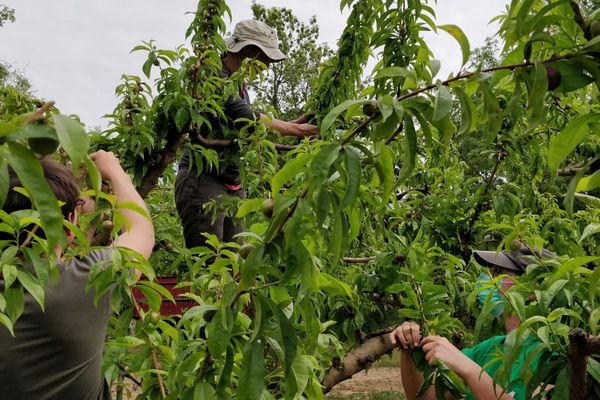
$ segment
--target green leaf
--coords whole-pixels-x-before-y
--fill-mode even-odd
[[[9,179],[8,166],[6,158],[0,156],[0,210],[5,202],[7,198],[9,187]]]
[[[451,93],[447,87],[443,85],[438,85],[438,91],[434,106],[433,121],[439,121],[445,117],[449,115],[451,108],[452,110],[453,101]]]
[[[9,331],[14,338],[14,334],[13,325],[11,321],[8,317],[8,316],[2,313],[0,313],[0,324],[4,325]]]
[[[66,151],[73,165],[73,170],[78,172],[79,165],[87,155],[89,151],[90,141],[89,137],[80,123],[72,118],[60,114],[53,116],[53,119],[57,135],[62,148]]]
[[[577,193],[575,193],[575,198],[583,202],[584,203],[588,206],[594,208],[600,208],[600,198],[593,196]]]
[[[399,173],[398,180],[399,183],[407,179],[415,168],[417,148],[417,136],[413,121],[412,116],[407,113],[404,116],[404,132],[406,140],[403,164]]]
[[[593,78],[584,72],[584,68],[587,67],[587,63],[581,63],[576,60],[562,60],[547,64],[547,65],[556,68],[560,73],[561,78],[560,85],[555,90],[562,93],[566,93],[580,89],[595,81]]]
[[[63,225],[63,216],[52,191],[44,176],[42,168],[36,156],[27,148],[17,143],[9,142],[8,145],[10,151],[8,157],[8,162],[15,172],[22,184],[29,194],[36,209],[39,211],[42,225],[48,241],[48,248],[53,249],[60,239],[64,236]]]
[[[589,176],[584,177],[579,180],[576,188],[576,192],[588,192],[596,189],[600,187],[600,170]]]
[[[556,171],[560,165],[567,157],[583,140],[589,132],[590,128],[589,124],[592,122],[596,122],[599,118],[599,114],[585,114],[569,121],[568,125],[556,136],[551,139],[548,152],[548,166],[552,171]]]
[[[331,143],[321,148],[312,161],[308,171],[308,178],[309,182],[312,187],[318,187],[329,177],[329,173],[331,166],[336,160],[342,147],[337,143]]]
[[[466,36],[462,30],[458,26],[451,24],[447,24],[449,25],[444,25],[438,26],[438,29],[442,29],[448,33],[456,39],[460,46],[462,54],[462,67],[467,63],[470,56],[470,45],[468,40]]]
[[[320,132],[323,134],[329,131],[335,121],[341,113],[345,111],[350,107],[354,105],[360,105],[364,104],[371,103],[371,100],[346,100],[341,104],[332,109],[325,117],[322,121],[320,128]]]
[[[395,66],[391,66],[393,67],[387,67],[380,70],[376,75],[374,79],[377,80],[386,78],[403,77],[404,77],[409,74],[409,72],[406,68]]]
[[[150,281],[146,280],[140,280],[137,284],[139,289],[141,285],[142,286],[145,286],[157,292],[161,296],[166,299],[172,302],[175,302],[175,300],[172,293],[163,286],[155,282]]]
[[[583,176],[585,171],[583,170],[578,171],[569,184],[567,188],[564,199],[563,204],[568,216],[572,219],[573,213],[574,200],[576,193],[576,189],[579,181]]]
[[[564,277],[566,274],[571,273],[577,268],[596,261],[600,259],[600,257],[588,256],[579,257],[573,258],[563,263],[559,268],[552,276],[551,283],[553,283]]]
[[[533,129],[544,122],[546,109],[544,101],[545,99],[545,95],[548,89],[548,80],[545,66],[542,63],[538,62],[535,64],[532,76],[533,80],[530,86],[531,88],[529,93],[528,106],[530,113],[529,129]]]
[[[263,264],[264,246],[261,245],[252,250],[244,262],[241,267],[241,278],[239,286],[239,290],[245,290],[254,284],[255,279],[256,275],[260,268]]]
[[[190,113],[188,108],[184,107],[180,107],[177,111],[176,115],[175,116],[175,121],[176,127],[180,132],[183,131],[190,119]]]
[[[243,200],[236,214],[236,218],[242,218],[250,213],[260,211],[262,208],[262,204],[265,199],[259,198],[254,199],[247,199]]]
[[[600,383],[600,362],[596,361],[593,357],[588,357],[588,364],[587,369],[588,373],[592,376],[597,383]]]
[[[44,311],[44,290],[42,287],[32,275],[24,271],[19,270],[17,273],[17,279],[36,301]]]
[[[271,189],[273,198],[276,199],[279,195],[280,190],[284,184],[295,178],[306,170],[309,162],[312,156],[312,154],[307,153],[299,155],[295,158],[287,162],[274,176],[271,181]]]
[[[584,230],[580,239],[579,240],[580,243],[587,238],[597,233],[600,233],[600,224],[596,223],[590,223]]]
[[[17,268],[13,265],[4,264],[2,268],[2,271],[4,283],[5,288],[10,288],[16,279],[17,277]]]
[[[239,379],[237,394],[237,400],[254,400],[259,399],[264,388],[265,372],[265,367],[263,345],[257,341],[258,342],[249,343],[244,353],[244,357],[241,365]]]
[[[477,126],[476,109],[473,100],[466,93],[463,89],[459,87],[455,87],[454,90],[455,95],[458,97],[460,103],[461,109],[461,123],[458,132],[459,135],[471,132],[475,130]]]
[[[349,146],[344,147],[345,159],[345,164],[347,176],[346,190],[339,208],[343,208],[354,203],[356,199],[360,186],[362,169],[361,171],[361,163],[360,156],[357,150]]]
[[[394,186],[394,169],[393,158],[390,149],[384,144],[380,142],[376,144],[376,152],[377,156],[375,160],[375,167],[379,180],[383,187],[382,188],[384,203],[388,198]]]
[[[228,309],[223,310],[219,309],[213,317],[207,327],[207,345],[212,357],[220,359],[222,355],[226,350],[229,344],[231,337],[231,332],[230,327],[225,327],[222,322],[224,318],[226,319],[231,316],[232,310]]]

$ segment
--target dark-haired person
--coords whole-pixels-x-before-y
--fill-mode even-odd
[[[200,169],[190,161],[190,153],[185,153],[180,161],[175,188],[175,195],[177,210],[182,222],[186,246],[190,248],[203,245],[205,241],[204,233],[215,234],[220,241],[231,241],[234,235],[241,231],[241,227],[235,224],[233,220],[220,212],[214,222],[212,214],[202,209],[205,204],[221,195],[245,197],[241,184],[239,147],[215,149],[219,152],[219,169]],[[277,32],[263,22],[254,20],[245,20],[237,23],[232,36],[225,39],[227,51],[222,58],[223,69],[221,75],[225,78],[238,71],[245,59],[256,59],[268,67],[271,63],[283,61],[287,57],[279,50]],[[242,88],[239,95],[226,99],[223,109],[226,117],[224,121],[209,115],[204,116],[210,121],[210,129],[204,125],[201,133],[204,138],[219,139],[234,139],[247,122],[260,120],[283,135],[301,137],[318,135],[317,126],[306,123],[305,117],[291,122],[270,118],[263,119],[264,115],[252,109],[246,88]],[[198,138],[191,137],[192,143],[198,143]]]
[[[25,292],[25,306],[23,312],[14,325],[14,336],[4,327],[0,325],[0,398],[4,400],[53,399],[70,399],[85,400],[110,399],[110,392],[101,372],[101,367],[108,320],[111,312],[109,294],[104,295],[94,305],[94,289],[86,291],[91,267],[99,263],[110,263],[112,258],[112,248],[95,249],[87,256],[66,261],[62,260],[63,248],[58,244],[54,251],[60,261],[58,265],[59,275],[57,281],[50,280],[45,289],[44,311],[35,301],[29,293]],[[77,224],[79,191],[69,168],[53,161],[41,160],[45,177],[57,199],[62,202],[62,212],[66,219]],[[123,171],[117,158],[111,153],[100,151],[91,156],[104,179],[110,182],[118,202],[132,202],[146,210],[145,204],[135,189],[128,175]],[[135,250],[148,260],[154,245],[154,232],[152,222],[136,212],[124,208],[123,213],[129,224],[112,245]],[[11,170],[9,193],[3,208],[7,213],[32,208],[28,198],[13,189],[22,185],[17,177]],[[73,232],[66,232],[69,244],[73,242]],[[4,281],[0,277],[0,292],[5,292]],[[29,239],[20,237],[18,242],[26,244]]]
[[[496,357],[496,353],[503,348],[506,335],[495,336],[481,342],[473,347],[460,350],[444,337],[433,335],[423,338],[419,324],[413,321],[406,321],[395,329],[390,335],[392,345],[401,349],[401,379],[408,400],[417,399],[416,395],[423,381],[423,375],[416,367],[410,353],[412,349],[420,347],[425,353],[427,362],[433,366],[439,359],[464,380],[470,391],[465,399],[490,400],[526,400],[526,389],[521,376],[521,366],[538,342],[527,338],[512,368],[509,385],[504,388],[494,382],[493,376],[502,363]],[[511,275],[520,275],[531,262],[531,257],[556,257],[554,253],[545,250],[533,253],[529,247],[522,245],[518,251],[474,251],[474,258],[481,265],[490,268],[490,275],[506,274]],[[497,315],[502,314],[502,302],[494,299],[501,299],[501,293],[488,294],[483,291],[478,298],[480,302],[494,301]],[[509,315],[505,320],[505,330],[507,334],[517,328],[520,322],[516,315]],[[516,282],[507,276],[502,282],[501,292],[509,290]],[[436,396],[432,385],[419,400],[434,400]],[[531,365],[534,373],[539,355]],[[445,398],[454,399],[452,395],[448,393]],[[481,282],[490,278],[483,276]]]

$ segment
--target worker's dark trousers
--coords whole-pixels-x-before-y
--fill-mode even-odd
[[[234,241],[233,236],[242,231],[241,225],[234,222],[232,218],[226,216],[222,213],[218,213],[214,222],[212,213],[203,210],[203,205],[223,194],[245,198],[244,190],[231,190],[216,178],[206,174],[196,175],[195,171],[190,171],[183,169],[178,171],[175,186],[175,198],[177,210],[182,222],[186,247],[191,248],[205,245],[206,239],[202,233],[210,233],[216,235],[220,241]]]

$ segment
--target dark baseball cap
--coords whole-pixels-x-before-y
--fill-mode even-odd
[[[499,267],[520,274],[524,272],[527,266],[536,261],[531,258],[554,258],[558,255],[550,251],[544,249],[540,250],[536,248],[531,248],[522,244],[517,251],[485,251],[477,250],[473,251],[474,259],[481,265],[487,267]]]

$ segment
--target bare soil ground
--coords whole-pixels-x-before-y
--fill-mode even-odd
[[[356,374],[350,379],[342,382],[335,386],[331,392],[330,396],[349,396],[353,394],[360,393],[393,392],[399,392],[403,393],[403,389],[400,377],[400,369],[396,367],[374,367],[366,371],[362,371]]]
[[[350,399],[355,399],[354,395],[361,394],[370,394],[382,392],[392,392],[403,393],[403,389],[400,377],[400,371],[399,367],[375,366],[366,371],[362,371],[356,374],[350,379],[342,382],[335,386],[327,397],[335,400]],[[141,392],[136,385],[125,379],[125,389],[123,395],[123,400],[134,399]],[[116,385],[113,385],[112,392],[113,399],[117,399],[117,394]]]

